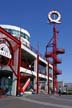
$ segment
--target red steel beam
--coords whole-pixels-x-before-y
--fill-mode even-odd
[[[39,54],[37,54],[37,95],[39,92]]]

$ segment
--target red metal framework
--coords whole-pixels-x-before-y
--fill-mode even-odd
[[[12,57],[10,60],[10,63],[9,61],[7,65],[11,68],[11,69],[14,74],[17,78],[17,92],[18,94],[18,90],[20,87],[20,69],[21,61],[20,63],[21,57],[20,59],[21,55],[21,42],[16,38],[6,31],[4,31],[6,30],[0,27],[0,40],[3,39],[4,39],[9,43],[10,47],[10,49],[9,47]],[[17,58],[16,59],[16,57],[17,57]],[[16,62],[16,60],[17,60],[17,61]],[[0,63],[0,65],[1,65],[1,64]]]
[[[37,54],[37,95],[39,92],[39,54]]]
[[[57,75],[60,75],[61,73],[61,71],[57,69],[57,64],[60,64],[61,62],[61,60],[56,56],[59,54],[63,54],[65,52],[64,49],[58,49],[57,45],[57,41],[58,33],[59,33],[57,29],[56,28],[56,24],[55,22],[53,29],[53,36],[46,46],[46,52],[45,56],[48,62],[50,61],[51,64],[52,62],[53,67],[53,91],[56,93],[58,93],[58,86]],[[50,48],[52,48],[49,52],[48,49]],[[49,87],[48,88],[48,94],[49,92]],[[49,82],[48,85],[49,86]],[[52,58],[52,61],[51,60]],[[48,68],[49,68],[49,67],[48,66]],[[48,73],[49,73],[49,72],[48,71]],[[49,80],[48,79],[48,81],[49,81]]]

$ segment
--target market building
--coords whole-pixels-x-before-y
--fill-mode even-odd
[[[15,96],[19,94],[19,93],[24,94],[24,93],[29,91],[30,92],[34,91],[34,92],[38,93],[43,90],[49,93],[50,90],[50,93],[53,88],[53,66],[44,58],[40,55],[38,51],[31,46],[30,39],[30,33],[26,30],[22,28],[16,26],[10,25],[0,25],[0,94],[8,94],[13,95]]]

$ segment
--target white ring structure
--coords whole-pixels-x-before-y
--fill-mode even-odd
[[[48,18],[51,23],[62,23],[60,22],[61,18],[61,14],[57,11],[53,11],[55,10],[51,11],[48,13]],[[57,18],[55,19],[52,18],[52,15],[55,14],[57,15]]]

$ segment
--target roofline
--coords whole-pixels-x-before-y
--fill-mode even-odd
[[[0,24],[0,27],[11,29],[17,30],[17,31],[25,33],[30,37],[30,33],[25,29],[21,28],[17,26],[12,25],[8,25]]]

